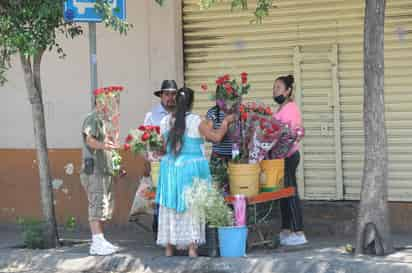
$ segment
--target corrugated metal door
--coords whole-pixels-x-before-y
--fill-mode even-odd
[[[250,20],[254,18],[251,13],[254,5],[250,5],[250,10],[230,12],[228,3],[224,1],[220,2],[212,8],[207,10],[200,10],[198,5],[199,1],[195,0],[183,0],[184,51],[185,65],[185,84],[197,91],[195,102],[195,112],[204,115],[208,108],[212,106],[214,102],[210,100],[210,94],[200,92],[201,83],[207,83],[213,92],[216,77],[227,73],[239,78],[239,74],[244,71],[248,72],[252,87],[252,89],[246,100],[263,102],[274,106],[271,98],[273,81],[277,75],[293,73],[293,48],[297,43],[298,30],[296,17],[290,15],[294,12],[289,2],[280,3],[281,8],[273,10],[272,17],[265,19],[265,24],[250,24]]]
[[[325,6],[325,0],[311,1],[304,0],[286,1],[278,1],[270,16],[261,25],[250,24],[251,10],[230,13],[226,2],[221,3],[209,10],[199,11],[198,1],[185,0],[183,13],[184,25],[185,65],[185,84],[198,90],[201,83],[206,82],[213,87],[216,75],[227,73],[234,75],[244,71],[249,72],[253,89],[248,99],[272,104],[271,91],[275,76],[295,73],[294,59],[296,46],[302,46],[302,50],[308,49],[323,54],[323,59],[319,62],[315,58],[309,61],[303,60],[301,64],[302,88],[307,89],[308,95],[302,97],[302,111],[308,135],[302,150],[304,160],[301,164],[303,171],[299,180],[301,197],[315,199],[338,199],[336,172],[335,124],[333,107],[329,104],[330,96],[334,91],[331,64],[328,56],[337,35],[336,20],[336,7]],[[205,113],[212,103],[208,95],[198,92],[196,102],[196,112]],[[295,92],[300,95],[300,86]],[[339,179],[340,189],[343,182]],[[324,118],[323,123],[318,118]],[[327,148],[325,142],[330,144]],[[326,125],[326,129],[321,125]]]
[[[393,0],[388,2],[386,17],[385,38],[385,92],[387,129],[389,137],[389,200],[395,200],[412,201],[412,137],[412,39],[412,1],[408,0]]]
[[[249,72],[253,89],[248,99],[271,103],[271,89],[275,76],[282,74],[301,72],[297,95],[301,103],[308,134],[302,149],[304,162],[301,166],[300,189],[305,199],[359,199],[363,154],[362,102],[363,96],[363,30],[364,0],[305,0],[275,1],[276,7],[261,25],[250,24],[253,0],[249,10],[230,13],[225,0],[209,10],[199,11],[198,0],[183,0],[185,72],[185,83],[196,90],[205,82],[213,87],[216,76],[226,73],[236,75],[243,71]],[[390,200],[412,200],[412,186],[409,182],[412,170],[409,166],[412,162],[411,145],[412,124],[411,113],[412,99],[408,99],[411,91],[412,79],[411,63],[412,59],[412,2],[408,0],[388,0],[385,35],[385,90],[387,109],[387,126],[389,138]],[[208,95],[200,92],[196,96],[196,112],[203,114],[212,104]],[[309,58],[296,64],[296,50]],[[336,50],[336,60],[331,59],[334,46]]]
[[[211,9],[200,11],[197,0],[184,0],[183,11],[185,74],[185,84],[200,92],[200,85],[205,82],[211,87],[215,86],[215,80],[217,76],[227,73],[237,77],[242,71],[247,71],[253,88],[249,95],[248,100],[257,100],[267,103],[272,103],[271,95],[273,82],[276,75],[284,74],[293,72],[293,48],[297,43],[298,29],[295,16],[291,17],[293,10],[288,0],[278,4],[285,7],[273,10],[272,16],[266,19],[264,24],[251,24],[253,5],[249,6],[251,10],[230,12],[227,1],[220,2]],[[203,113],[212,105],[209,95],[199,92],[196,98],[196,111]]]
[[[412,201],[412,186],[411,182],[412,172],[411,166],[412,162],[412,99],[410,95],[412,91],[412,34],[412,2],[408,0],[387,0],[385,27],[385,87],[386,125],[388,137],[389,163],[389,199],[399,201]],[[340,44],[340,72],[342,115],[342,137],[344,188],[344,198],[358,200],[360,196],[364,149],[362,110],[363,102],[363,22],[364,6],[362,0],[358,4],[354,3],[352,12],[353,18],[349,24],[338,17],[339,27],[339,32],[351,31],[351,43]]]
[[[330,48],[326,47],[296,47],[294,57],[296,85],[298,92],[297,100],[300,105],[303,116],[305,128],[305,136],[301,150],[301,154],[303,159],[299,169],[301,177],[304,177],[304,183],[299,186],[306,199],[342,199],[343,193],[341,146],[340,119],[340,112],[338,72],[338,46],[333,44]]]

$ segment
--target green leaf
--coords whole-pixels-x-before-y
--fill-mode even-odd
[[[165,0],[155,0],[155,2],[156,2],[161,6],[162,6]]]

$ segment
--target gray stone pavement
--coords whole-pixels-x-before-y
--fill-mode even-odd
[[[102,257],[88,256],[89,236],[87,230],[80,230],[73,232],[63,232],[62,239],[76,241],[76,245],[47,250],[30,250],[18,248],[22,245],[19,231],[15,226],[0,227],[0,272],[60,272],[64,273],[87,272],[175,272],[183,273],[194,272],[211,272],[215,273],[234,272],[238,273],[295,272],[299,273],[358,272],[412,272],[412,236],[406,235],[394,235],[395,246],[403,248],[390,256],[383,257],[353,256],[345,251],[344,247],[347,243],[351,243],[352,238],[320,237],[309,237],[310,243],[302,247],[282,247],[275,249],[268,249],[263,247],[255,248],[248,252],[247,257],[237,258],[210,258],[206,257],[192,258],[181,256],[169,258],[163,256],[163,250],[154,245],[151,233],[145,232],[132,225],[122,228],[111,229],[107,233],[107,237],[123,248],[121,252],[112,256]]]

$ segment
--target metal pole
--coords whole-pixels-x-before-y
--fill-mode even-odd
[[[92,22],[88,22],[89,30],[89,50],[90,74],[91,102],[91,108],[94,109],[95,103],[93,92],[97,87],[98,82],[97,73],[97,62],[96,35],[96,23]]]

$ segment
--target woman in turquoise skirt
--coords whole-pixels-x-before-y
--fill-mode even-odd
[[[194,94],[193,90],[184,87],[177,92],[176,99],[176,112],[163,118],[160,126],[162,135],[166,144],[166,155],[161,159],[160,171],[157,189],[156,202],[160,205],[159,210],[159,227],[157,240],[157,244],[165,246],[165,256],[173,256],[174,247],[181,249],[188,248],[189,256],[193,257],[197,257],[197,246],[205,242],[205,224],[192,213],[190,209],[186,207],[184,195],[185,189],[191,186],[193,182],[196,178],[211,182],[211,176],[208,161],[205,157],[203,149],[204,138],[211,141],[218,142],[223,138],[227,131],[229,123],[233,121],[233,115],[225,117],[219,129],[213,129],[207,121],[201,119],[199,115],[191,113],[194,99]]]

